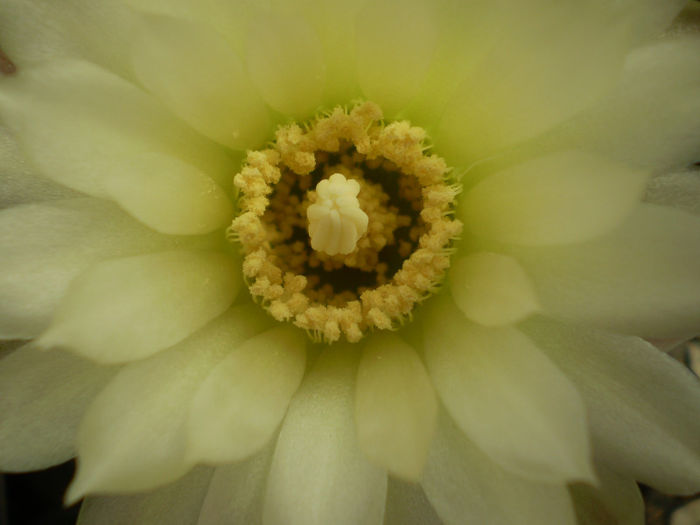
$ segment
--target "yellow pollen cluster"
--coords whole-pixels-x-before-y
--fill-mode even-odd
[[[289,321],[309,332],[314,339],[333,343],[344,336],[349,342],[359,341],[369,330],[394,328],[410,316],[414,306],[436,290],[449,266],[450,244],[461,233],[462,223],[452,218],[453,204],[460,186],[445,183],[449,170],[442,157],[425,154],[425,131],[404,121],[383,125],[381,109],[375,104],[367,102],[356,105],[350,112],[338,107],[305,129],[293,123],[279,128],[272,148],[248,152],[244,167],[234,178],[234,185],[240,190],[239,213],[227,232],[230,240],[241,243],[244,252],[243,269],[251,293],[277,321]]]

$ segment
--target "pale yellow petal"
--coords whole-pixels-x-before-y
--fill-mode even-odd
[[[29,158],[45,176],[79,191],[102,197],[109,196],[106,181],[122,175],[139,156],[146,152],[174,157],[193,166],[222,185],[230,184],[231,169],[235,167],[233,160],[223,149],[205,139],[162,107],[158,101],[123,79],[90,63],[74,60],[54,60],[25,67],[20,75],[4,78],[0,86],[0,114],[5,125],[13,132]]]
[[[365,97],[379,104],[383,109],[385,116],[391,117],[407,105],[410,100],[417,94],[428,72],[435,51],[439,27],[436,19],[435,6],[426,0],[382,0],[368,3],[356,17],[356,49],[358,78]]]
[[[530,279],[515,259],[505,255],[489,252],[476,252],[457,259],[451,266],[450,275],[450,290],[456,304],[469,319],[486,326],[497,326],[518,322],[539,310],[539,302]]]
[[[284,324],[279,325],[248,340],[236,348],[213,369],[196,392],[192,399],[187,426],[189,446],[188,455],[194,460],[210,463],[222,463],[240,460],[260,450],[272,436],[282,419],[292,396],[301,382],[305,368],[306,335],[296,327]]]
[[[221,253],[203,252],[173,251],[111,260],[96,264],[72,281],[66,294],[57,309],[51,324],[37,342],[44,347],[63,347],[97,361],[107,363],[124,362],[149,356],[180,341],[228,308],[235,298],[241,283],[240,271],[235,260]]]
[[[527,248],[523,247],[500,247],[507,253],[517,258],[532,279],[545,312],[554,317],[649,338],[691,338],[700,331],[700,273],[698,265],[700,258],[700,217],[674,209],[644,203],[624,224],[609,235],[590,242],[568,246]]]
[[[374,334],[367,343],[360,362],[355,390],[355,418],[360,447],[370,460],[383,467],[396,476],[413,481],[419,480],[421,476],[436,423],[437,405],[435,394],[424,366],[414,349],[394,334]]]
[[[447,298],[432,306],[425,328],[425,349],[427,365],[437,391],[450,414],[459,426],[493,461],[516,474],[535,480],[557,483],[593,479],[587,424],[583,402],[571,381],[547,359],[532,341],[513,328],[483,328],[466,320]]]
[[[355,525],[359,523],[367,525],[379,525],[383,523],[387,477],[386,472],[370,463],[364,458],[356,439],[353,417],[353,387],[357,364],[352,347],[337,344],[323,352],[291,404],[280,433],[274,455],[267,485],[263,514],[263,525]]]
[[[638,485],[632,477],[615,472],[600,462],[596,464],[597,475],[599,480],[597,486],[580,483],[569,485],[569,491],[576,510],[579,525],[640,525],[644,522],[645,508],[641,493]]]
[[[264,143],[270,133],[270,122],[268,111],[249,78],[240,59],[229,44],[213,30],[205,25],[166,16],[146,16],[141,31],[134,37],[133,52],[133,62],[137,77],[146,87],[163,101],[178,115],[204,135],[222,144],[235,149],[255,148]]]
[[[565,485],[561,483],[543,483],[522,477],[504,469],[487,456],[456,427],[443,412],[422,484],[427,496],[445,525],[483,524],[494,525],[527,525],[538,524],[577,525],[576,516]]]
[[[267,321],[262,313],[247,305],[231,310],[176,346],[148,359],[126,365],[94,400],[81,423],[77,441],[78,455],[78,472],[68,492],[68,500],[75,500],[87,493],[110,491],[129,492],[147,490],[172,481],[186,473],[195,463],[188,455],[187,420],[192,397],[211,370],[238,344],[263,329]]]
[[[663,492],[691,494],[700,490],[700,417],[700,381],[683,365],[643,340],[540,319],[534,319],[523,324],[523,331],[535,340],[542,351],[568,375],[580,391],[590,416],[594,450],[601,463],[629,477],[655,487]]]
[[[138,223],[112,203],[101,199],[81,198],[23,205],[0,211],[0,242],[4,248],[0,261],[0,337],[32,339],[48,327],[52,315],[72,280],[94,263],[107,259],[176,248],[190,243],[182,238],[160,235]]]
[[[198,520],[190,522],[187,525],[260,525],[262,518],[263,500],[267,478],[271,460],[273,447],[268,445],[264,450],[247,460],[220,466],[215,470],[199,512]]]
[[[274,109],[288,116],[299,118],[309,117],[321,102],[325,83],[325,68],[320,41],[315,31],[302,16],[269,14],[253,19],[250,23],[247,36],[246,65],[253,81],[267,103]]]
[[[179,525],[191,525],[196,522],[202,502],[207,492],[212,475],[213,469],[204,467],[195,469],[175,482],[159,489],[132,495],[113,495],[89,496],[81,503],[78,525],[152,525],[156,524]]]
[[[103,367],[65,352],[57,351],[47,353],[30,346],[23,346],[0,360],[0,459],[0,468],[5,471],[23,471],[44,469],[67,461],[75,455],[75,436],[83,413],[94,397],[116,371],[115,367]]]
[[[559,244],[586,240],[611,230],[627,217],[642,198],[649,173],[582,152],[569,151],[556,153],[524,162],[489,176],[466,194],[460,206],[460,217],[473,234],[515,244]]]

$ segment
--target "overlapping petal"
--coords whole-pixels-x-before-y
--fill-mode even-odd
[[[697,416],[700,411],[700,381],[681,364],[643,340],[538,319],[526,322],[524,329],[537,343],[545,354],[566,372],[581,393],[590,416],[595,452],[606,466],[669,493],[692,493],[700,490],[700,421]]]
[[[391,117],[408,104],[421,88],[434,56],[439,30],[436,7],[434,3],[423,0],[382,0],[369,3],[358,13],[356,21],[357,74],[360,85],[365,96],[382,107],[386,116]]]
[[[82,503],[79,516],[78,525],[151,525],[155,523],[173,525],[190,525],[196,521],[213,473],[211,468],[199,467],[172,484],[146,493],[129,495],[90,496]]]
[[[421,476],[435,428],[437,412],[436,397],[427,373],[415,350],[397,336],[376,334],[365,346],[359,366],[355,397],[355,418],[360,446],[365,454],[373,461],[398,477],[414,481],[419,480]]]
[[[172,481],[183,475],[195,464],[197,457],[190,454],[187,426],[192,398],[208,374],[237,344],[250,337],[265,326],[265,320],[259,312],[239,308],[230,311],[174,347],[151,358],[125,366],[91,404],[81,424],[77,440],[79,463],[78,473],[66,497],[73,502],[87,493],[108,491],[129,492],[150,489]]]
[[[0,334],[6,338],[29,338],[37,336],[48,327],[52,314],[74,278],[93,264],[114,257],[121,257],[197,244],[175,237],[160,235],[138,223],[111,203],[100,199],[81,198],[23,205],[0,211],[0,241],[3,247],[3,255],[0,261]]]
[[[508,247],[506,252],[516,257],[533,280],[544,311],[558,318],[651,338],[666,338],[691,337],[698,332],[700,315],[700,273],[697,262],[700,258],[700,218],[682,211],[645,203],[637,209],[629,219],[611,234],[579,245],[556,247],[522,248]]]
[[[189,456],[194,459],[210,463],[222,463],[240,460],[259,450],[270,439],[283,417],[292,396],[299,386],[304,375],[306,336],[294,327],[281,325],[270,329],[246,341],[232,351],[214,367],[193,396],[188,420],[187,431],[190,444]]]
[[[28,68],[15,78],[4,79],[0,87],[0,113],[31,159],[45,175],[72,188],[95,196],[113,199],[154,229],[173,234],[207,233],[226,224],[231,215],[231,202],[212,178],[221,177],[232,161],[225,154],[162,109],[155,100],[122,79],[86,62],[64,60],[45,63]]]
[[[61,351],[45,352],[29,346],[25,346],[0,359],[0,464],[1,469],[11,471],[43,469],[66,461],[75,455],[75,438],[79,422],[85,410],[96,394],[116,371],[114,368],[102,367],[86,360]]]
[[[445,525],[461,525],[465,523],[487,523],[491,525],[530,525],[534,523],[555,523],[559,525],[576,525],[577,521],[565,484],[559,483],[543,483],[522,477],[505,470],[482,452],[460,432],[458,428],[443,413],[422,484],[427,495]]]
[[[583,402],[571,381],[547,359],[533,342],[512,327],[485,328],[468,322],[446,297],[432,306],[425,330],[425,354],[428,368],[436,389],[451,416],[462,430],[495,462],[514,473],[535,480],[558,483],[574,480],[593,480],[588,430]]]
[[[228,42],[205,25],[170,17],[152,15],[143,18],[143,27],[133,43],[133,62],[137,78],[152,92],[178,115],[204,135],[224,145],[235,149],[256,148],[266,140],[270,123],[268,111],[249,78],[242,62]]]
[[[319,38],[315,31],[303,17],[270,13],[253,18],[249,24],[247,37],[249,43],[246,54],[246,64],[254,83],[264,99],[272,108],[284,114],[299,118],[308,118],[321,102],[325,83],[325,66]]]
[[[380,525],[383,521],[387,479],[386,472],[365,459],[358,445],[353,420],[353,385],[357,367],[355,353],[347,346],[336,345],[322,354],[292,402],[278,439],[268,480],[263,515],[263,525],[323,525],[330,523],[341,525],[354,525],[358,523]]]
[[[649,176],[648,172],[631,168],[604,158],[577,151],[568,151],[551,154],[521,163],[492,175],[479,183],[466,194],[460,206],[460,215],[468,230],[476,235],[514,244],[557,244],[583,241],[611,230],[628,216],[641,199]]]
[[[196,251],[172,251],[110,260],[98,263],[72,281],[47,330],[38,338],[38,344],[44,347],[64,347],[89,358],[105,363],[125,362],[149,356],[180,341],[226,310],[232,303],[242,283],[234,259],[220,252]]]
[[[487,326],[507,325],[524,319],[539,309],[539,302],[530,279],[515,259],[504,255],[491,252],[476,252],[457,259],[451,267],[450,279],[451,283],[450,290],[456,304],[468,319]]]

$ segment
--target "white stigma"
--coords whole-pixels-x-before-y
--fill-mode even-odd
[[[307,210],[308,230],[311,240],[311,247],[315,250],[331,255],[351,253],[355,248],[357,242],[367,230],[368,222],[368,216],[361,208],[357,196],[361,188],[357,181],[350,179],[339,173],[334,173],[329,179],[320,181],[316,187],[317,199],[315,203],[310,205]]]

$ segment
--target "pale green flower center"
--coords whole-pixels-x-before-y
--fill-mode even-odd
[[[244,255],[243,270],[252,295],[278,321],[288,321],[308,331],[313,339],[334,342],[343,337],[352,343],[358,341],[369,331],[379,329],[389,330],[404,322],[417,304],[436,290],[450,265],[449,248],[463,226],[452,217],[459,186],[447,184],[449,169],[441,157],[425,154],[425,131],[406,122],[381,123],[382,113],[377,105],[363,102],[348,112],[338,108],[304,127],[293,124],[279,128],[273,148],[248,153],[243,169],[233,180],[240,193],[239,214],[229,229],[229,238],[242,244]]]

